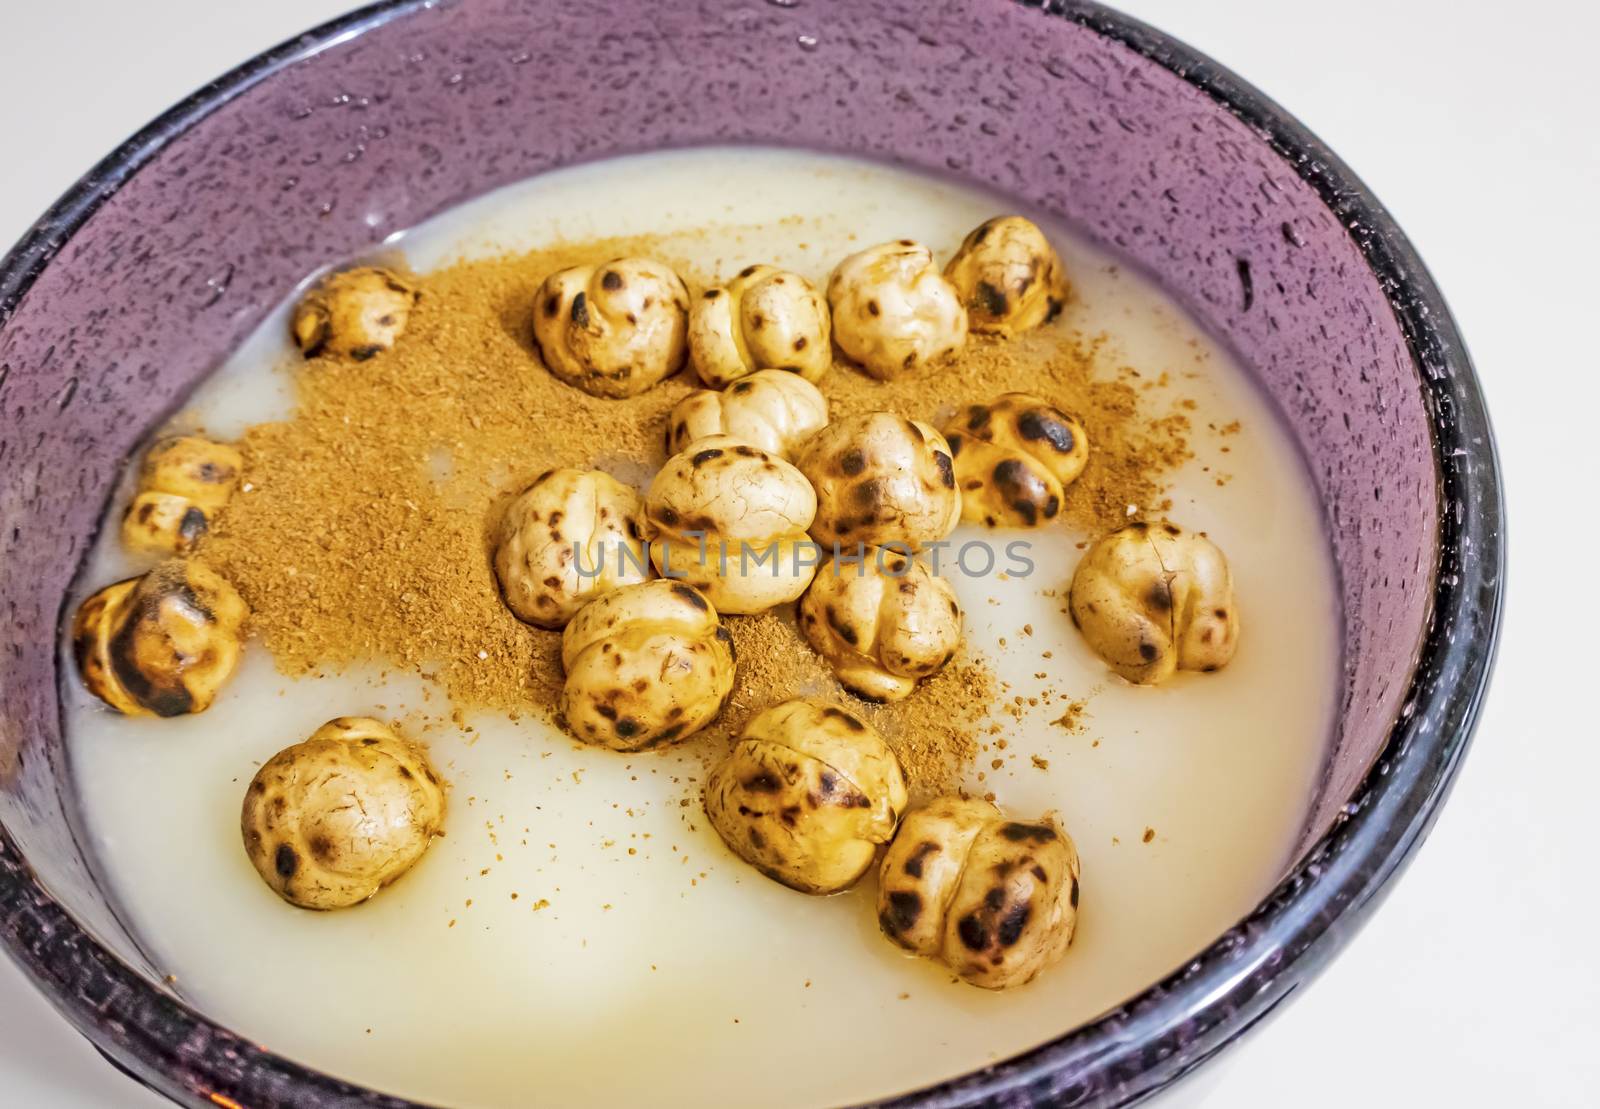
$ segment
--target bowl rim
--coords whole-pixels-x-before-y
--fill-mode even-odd
[[[1494,661],[1504,599],[1504,509],[1497,454],[1483,395],[1458,328],[1430,274],[1394,220],[1360,179],[1297,119],[1231,71],[1173,37],[1092,0],[1010,0],[1013,4],[1070,21],[1131,50],[1184,80],[1255,131],[1343,224],[1386,293],[1419,374],[1438,475],[1439,533],[1430,614],[1408,693],[1384,747],[1335,823],[1254,910],[1180,970],[1092,1021],[1012,1058],[880,1104],[906,1106],[1128,1105],[1176,1081],[1248,1032],[1317,972],[1359,929],[1430,830],[1472,737]],[[0,934],[9,955],[61,1013],[120,1069],[176,1101],[225,1105],[266,1092],[286,1104],[415,1105],[302,1066],[239,1037],[155,986],[88,935],[46,892],[0,827]],[[303,33],[243,63],[162,114],[94,166],[34,223],[0,263],[0,330],[58,251],[121,186],[188,128],[251,87],[303,59],[427,7],[438,0],[381,0]]]

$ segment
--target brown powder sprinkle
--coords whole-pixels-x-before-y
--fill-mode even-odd
[[[1081,734],[1085,729],[1085,718],[1089,715],[1087,711],[1087,700],[1076,700],[1068,703],[1065,712],[1051,723],[1056,726],[1062,727],[1072,734]]]
[[[252,626],[285,674],[302,675],[368,663],[420,673],[439,682],[456,708],[550,713],[560,687],[559,634],[524,625],[503,605],[493,571],[491,538],[504,505],[544,470],[558,466],[599,468],[642,488],[661,464],[667,412],[699,383],[688,369],[638,397],[620,400],[593,398],[546,373],[531,339],[530,310],[538,284],[556,268],[637,253],[673,264],[696,292],[706,281],[682,259],[695,234],[559,244],[529,253],[458,263],[416,279],[422,296],[397,347],[365,362],[311,361],[295,369],[297,407],[289,420],[255,425],[243,435],[244,484],[203,545],[203,556],[235,585],[253,610]],[[1068,491],[1061,518],[1074,529],[1097,534],[1125,523],[1130,504],[1150,513],[1164,510],[1163,476],[1189,457],[1187,418],[1178,412],[1154,416],[1136,370],[1102,367],[1105,337],[1089,338],[1058,324],[1008,342],[977,335],[958,359],[882,383],[841,362],[820,384],[836,417],[880,408],[939,422],[959,405],[1018,389],[1037,393],[1082,420],[1091,440],[1089,464]],[[997,697],[996,681],[983,660],[963,655],[899,704],[872,706],[848,698],[784,613],[728,618],[739,654],[737,684],[727,711],[705,734],[724,743],[757,710],[799,693],[837,700],[875,724],[900,756],[917,795],[952,789],[977,754],[977,738]]]
[[[451,266],[417,280],[423,294],[397,347],[366,362],[311,361],[296,373],[297,409],[289,421],[252,426],[241,440],[248,491],[237,494],[203,547],[205,557],[238,588],[252,609],[252,624],[283,671],[295,676],[372,660],[435,677],[459,707],[510,710],[549,707],[560,685],[559,635],[524,625],[503,605],[493,571],[491,539],[501,508],[545,469],[564,465],[610,469],[624,481],[640,482],[662,462],[665,413],[693,387],[685,373],[629,401],[598,399],[559,382],[542,368],[532,342],[528,311],[539,283],[553,269],[634,253],[653,253],[684,269],[657,241],[612,239]]]
[[[884,705],[867,704],[844,693],[827,665],[806,644],[789,611],[727,618],[739,659],[734,691],[722,716],[679,748],[699,755],[708,763],[719,758],[753,715],[769,706],[794,697],[813,697],[834,702],[874,726],[899,758],[914,801],[957,791],[963,773],[977,755],[979,734],[998,695],[998,684],[984,660],[960,657],[920,685],[909,699]]]
[[[1059,519],[1073,529],[1098,535],[1126,524],[1130,504],[1141,514],[1166,512],[1172,505],[1164,495],[1164,475],[1191,458],[1189,418],[1178,411],[1154,417],[1146,412],[1137,370],[1121,366],[1108,376],[1100,364],[1108,336],[1087,337],[1064,328],[1043,328],[1011,339],[975,334],[958,357],[884,383],[839,364],[822,384],[833,418],[884,408],[941,425],[960,405],[987,400],[1007,391],[1031,391],[1080,420],[1091,445],[1085,470],[1067,489]]]

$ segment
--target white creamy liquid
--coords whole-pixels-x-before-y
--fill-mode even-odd
[[[1155,288],[1057,228],[1049,228],[1078,293],[1067,323],[1113,336],[1102,363],[1172,376],[1173,389],[1146,394],[1158,408],[1192,397],[1196,459],[1175,476],[1172,519],[1210,534],[1232,561],[1243,631],[1236,660],[1216,675],[1183,674],[1157,689],[1116,680],[1084,646],[1061,611],[1080,536],[1060,528],[989,536],[999,544],[1026,537],[1038,568],[1031,578],[953,578],[967,614],[966,636],[1015,696],[1058,695],[1016,717],[995,711],[1007,746],[982,752],[968,785],[1021,817],[1057,809],[1084,860],[1080,931],[1066,959],[1025,989],[993,994],[956,982],[937,965],[903,955],[877,933],[874,876],[838,898],[809,898],[768,881],[727,852],[697,808],[698,762],[672,753],[630,756],[580,747],[531,713],[518,722],[478,713],[471,736],[450,725],[445,698],[416,675],[347,674],[291,681],[258,644],[210,711],[174,721],[118,718],[69,682],[66,734],[92,845],[132,928],[187,1001],[273,1051],[350,1080],[426,1101],[465,1106],[741,1103],[799,1107],[892,1095],[979,1067],[1065,1033],[1180,966],[1252,907],[1285,868],[1327,742],[1339,661],[1334,580],[1317,504],[1297,452],[1238,366]],[[396,246],[419,271],[472,255],[531,249],[551,240],[706,228],[694,260],[725,277],[749,262],[776,262],[821,282],[842,255],[881,240],[913,236],[946,260],[969,228],[1016,202],[882,166],[794,152],[712,148],[645,156],[550,174],[470,203],[407,235]],[[243,791],[259,764],[330,717],[377,714],[426,742],[451,787],[446,832],[412,873],[363,907],[329,914],[295,910],[267,890],[245,857],[237,823]],[[280,316],[196,393],[185,419],[221,437],[290,411],[292,366]],[[118,499],[83,582],[84,592],[141,569],[117,548]],[[1081,734],[1056,725],[1064,694],[1089,700]]]

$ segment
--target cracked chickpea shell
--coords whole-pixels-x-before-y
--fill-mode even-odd
[[[533,315],[533,332],[547,368],[561,380],[598,397],[623,398],[643,393],[680,368],[685,360],[688,294],[680,277],[664,264],[645,258],[619,258],[598,266],[575,266],[547,276],[537,295]]]
[[[989,990],[1023,986],[1063,956],[1075,935],[1081,866],[1074,843],[1051,815],[1035,822],[1010,821],[992,802],[948,796],[906,815],[880,866],[878,905],[880,927],[887,938],[909,951],[945,964],[963,980]]]
[[[931,425],[887,412],[874,412],[831,423],[808,442],[797,463],[816,491],[818,505],[811,536],[826,549],[837,543],[852,550],[858,542],[877,547],[899,541],[914,550],[947,537],[959,521],[962,509],[949,443]]]
[[[140,467],[138,488],[122,519],[121,539],[132,552],[170,555],[188,553],[203,537],[234,494],[243,468],[243,456],[234,447],[197,436],[179,436],[158,441],[146,453]]]
[[[292,338],[306,358],[323,356],[364,362],[393,347],[407,328],[411,311],[420,295],[408,280],[395,271],[379,267],[362,267],[335,272],[322,279],[297,304],[290,322]]]
[[[263,764],[247,789],[241,812],[241,829],[247,854],[265,883],[289,903],[307,909],[339,909],[362,903],[404,874],[419,861],[442,826],[445,807],[444,788],[422,749],[400,738],[383,722],[367,717],[339,717],[324,724],[307,739],[284,749]]]
[[[722,390],[698,389],[676,405],[669,416],[667,439],[668,455],[684,451],[698,440],[724,434],[790,462],[807,440],[828,423],[828,402],[822,393],[809,381],[783,370],[760,370]]]
[[[939,272],[929,248],[908,238],[871,247],[841,261],[828,282],[828,301],[832,310],[835,339],[842,350],[872,376],[886,380],[959,351],[968,339],[968,316],[955,286]]]
[[[644,534],[649,541],[652,561],[661,575],[683,581],[703,591],[721,613],[754,614],[797,599],[809,583],[816,567],[805,544],[818,505],[811,485],[796,467],[776,456],[724,435],[698,441],[668,460],[652,480],[645,499]]]
[[[705,807],[711,822],[732,852],[772,879],[805,893],[826,894],[848,889],[871,867],[880,845],[890,840],[908,798],[900,763],[876,730],[842,707],[801,698],[772,706],[750,720],[727,757],[712,771],[706,782]]]
[[[892,702],[911,696],[920,681],[939,671],[950,662],[961,642],[962,614],[953,587],[915,558],[883,548],[869,548],[858,565],[847,565],[831,559],[821,567],[799,605],[798,622],[806,641],[831,666],[844,690],[868,702]]]
[[[583,741],[621,751],[645,750],[674,743],[706,726],[720,713],[733,688],[736,666],[731,636],[704,594],[684,583],[659,579],[615,589],[584,607],[562,633],[562,662],[566,677],[558,707],[568,730]]]
[[[815,384],[832,365],[830,311],[811,283],[799,275],[767,265],[751,265],[740,271],[727,285],[706,290],[691,306],[688,336],[692,364],[703,383],[719,389],[762,369],[781,369]]]
[[[1087,551],[1077,567],[1070,588],[1070,616],[1090,646],[1117,674],[1134,683],[1153,684],[1170,679],[1177,670],[1213,671],[1227,664],[1235,653],[1240,621],[1229,568],[1224,554],[1206,537],[1168,522],[1148,523],[1140,520],[1100,539]]]
[[[520,620],[546,628],[560,629],[587,603],[613,589],[647,580],[650,567],[640,530],[643,503],[635,491],[602,471],[558,469],[543,473],[508,506],[498,529],[494,559],[495,571],[506,603]]]

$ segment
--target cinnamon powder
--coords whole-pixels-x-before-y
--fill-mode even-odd
[[[674,265],[694,290],[710,282],[682,257],[692,235],[564,243],[525,254],[460,263],[416,279],[423,294],[397,347],[366,362],[309,361],[296,369],[297,407],[290,420],[255,425],[242,437],[243,485],[203,545],[203,557],[233,583],[253,609],[252,626],[283,671],[294,676],[372,662],[419,672],[440,682],[457,709],[548,713],[561,686],[560,634],[525,626],[502,603],[492,568],[492,536],[503,506],[543,471],[556,466],[603,469],[642,488],[662,462],[667,412],[699,383],[688,369],[640,396],[618,401],[591,397],[546,373],[531,340],[530,310],[538,284],[555,268],[645,254]],[[892,382],[879,382],[840,362],[820,384],[836,417],[878,408],[939,423],[957,407],[1012,389],[1035,392],[1081,419],[1092,445],[1088,465],[1068,491],[1061,517],[1074,530],[1095,534],[1124,524],[1130,506],[1160,512],[1163,474],[1188,458],[1188,420],[1178,411],[1157,413],[1135,370],[1103,365],[1102,341],[1056,325],[1008,342],[975,336],[961,357]],[[709,731],[704,749],[719,748],[755,712],[790,695],[822,696],[850,706],[882,731],[901,757],[916,793],[951,789],[977,753],[977,736],[996,698],[995,680],[983,661],[965,653],[899,705],[866,706],[847,697],[796,631],[789,613],[727,619],[740,655],[735,690],[727,712]]]

